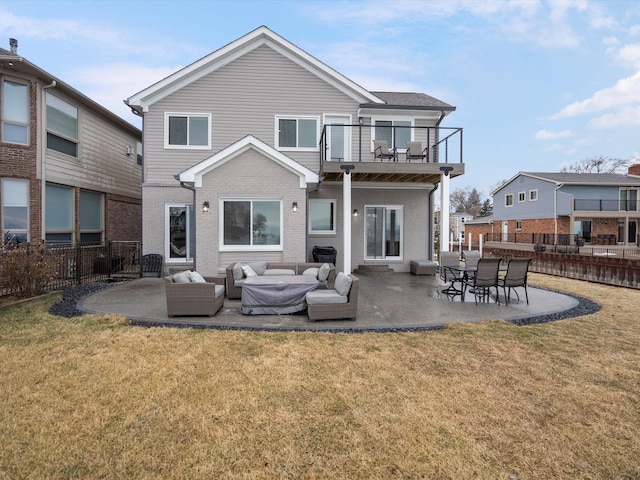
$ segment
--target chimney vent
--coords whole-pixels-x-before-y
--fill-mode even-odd
[[[15,55],[17,55],[18,42],[17,39],[11,38],[9,39],[10,47],[10,52]]]
[[[634,164],[628,167],[628,175],[639,176],[640,176],[640,164]]]

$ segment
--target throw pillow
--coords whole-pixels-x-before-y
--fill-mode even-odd
[[[324,282],[327,281],[330,271],[330,266],[328,263],[324,263],[319,269],[318,273],[318,277],[317,277],[320,282]]]
[[[351,287],[352,281],[351,277],[342,272],[339,272],[336,277],[335,281],[334,288],[339,294],[344,296],[348,295]]]
[[[303,271],[302,275],[309,275],[314,277],[317,278],[319,277],[319,268],[313,267],[311,268],[309,268],[304,271]]]
[[[176,283],[191,283],[190,276],[189,277],[190,272],[191,271],[187,270],[174,275],[173,278],[173,282]]]
[[[239,281],[243,279],[244,275],[241,264],[237,263],[235,263],[232,268],[233,278],[234,281]]]
[[[267,263],[265,262],[250,262],[252,263],[248,263],[248,264],[253,270],[257,275],[263,275],[267,267]]]
[[[196,283],[206,283],[206,281],[203,276],[199,273],[194,271],[190,271],[192,272],[189,272],[189,278],[191,282]]]
[[[242,271],[243,271],[245,276],[248,277],[257,276],[257,274],[253,269],[252,267],[248,265],[244,265],[243,267],[242,265]]]

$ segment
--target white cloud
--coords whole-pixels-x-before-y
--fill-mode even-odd
[[[629,65],[636,69],[640,69],[640,43],[639,43],[622,46],[618,52],[617,59],[623,64]]]
[[[605,114],[588,122],[588,127],[595,130],[612,129],[619,129],[623,128],[636,127],[640,126],[640,105],[634,106],[627,106],[615,112]]]
[[[594,93],[592,97],[582,101],[572,103],[553,115],[550,119],[556,119],[565,118],[617,108],[639,103],[640,99],[640,71],[633,75],[619,80],[614,86],[600,90]]]
[[[569,138],[572,134],[571,130],[565,130],[558,132],[553,132],[545,129],[537,131],[533,138],[540,140],[552,140],[560,138]]]

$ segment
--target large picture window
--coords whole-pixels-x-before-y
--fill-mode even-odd
[[[29,183],[27,180],[3,178],[1,186],[2,190],[2,231],[4,235],[4,241],[11,241],[20,243],[29,242],[28,231],[28,217]]]
[[[166,255],[167,261],[193,261],[193,247],[195,243],[194,235],[195,231],[194,209],[192,204],[171,204],[166,207],[166,217],[167,236]]]
[[[100,244],[103,240],[103,194],[98,192],[84,191],[80,191],[80,241],[83,243],[93,243]]]
[[[78,112],[77,108],[47,92],[46,97],[47,125],[47,148],[69,155],[76,157],[78,156]]]
[[[309,200],[309,234],[336,234],[336,200],[317,199]]]
[[[28,144],[29,107],[28,88],[26,84],[19,83],[8,80],[2,82],[2,142],[22,144],[24,145]]]
[[[278,148],[284,150],[298,150],[317,151],[318,147],[318,138],[319,118],[313,117],[288,118],[280,117],[276,117],[276,125],[277,130],[276,135]]]
[[[222,234],[222,248],[229,250],[263,249],[268,250],[280,250],[282,246],[282,202],[278,200],[223,200],[221,204]]]
[[[207,149],[211,148],[211,115],[203,113],[165,113],[165,148]]]
[[[71,243],[73,240],[73,235],[74,215],[73,217],[74,192],[72,188],[49,184],[47,184],[46,189],[45,223],[46,229],[45,237],[47,242],[56,243]]]

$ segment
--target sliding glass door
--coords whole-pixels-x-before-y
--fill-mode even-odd
[[[365,259],[400,259],[402,256],[402,237],[403,233],[402,224],[402,206],[367,206],[365,218]]]

